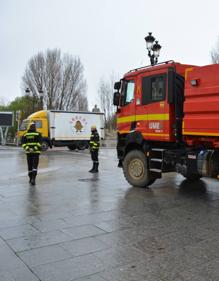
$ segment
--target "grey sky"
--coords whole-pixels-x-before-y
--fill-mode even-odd
[[[122,75],[132,68],[148,64],[149,62],[145,48],[144,36],[151,30],[162,46],[160,61],[172,59],[184,63],[202,65],[210,63],[210,50],[215,46],[219,33],[219,23],[218,19],[219,1],[215,0],[202,1],[194,0],[185,0],[181,1],[167,0],[150,1],[146,0],[15,0],[0,0],[0,96],[10,101],[21,94],[21,79],[28,59],[35,54],[48,48],[60,48],[63,53],[67,52],[80,57],[85,69],[85,75],[88,85],[88,96],[90,108],[97,102],[97,90],[100,77],[108,78],[112,72]]]

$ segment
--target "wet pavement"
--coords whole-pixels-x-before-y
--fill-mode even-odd
[[[16,148],[0,148],[0,281],[140,281],[155,281],[159,280],[168,281],[207,281],[219,280],[219,182],[212,180],[200,180],[197,184],[187,182],[179,175],[172,173],[165,175],[161,180],[157,180],[149,189],[133,188],[124,180],[121,169],[117,168],[116,153],[114,149],[102,149],[100,155],[100,171],[98,175],[88,173],[91,163],[89,155],[87,151],[76,152],[60,149],[47,152],[41,156],[39,173],[36,187],[29,186],[26,175],[26,161],[25,156],[21,150]]]

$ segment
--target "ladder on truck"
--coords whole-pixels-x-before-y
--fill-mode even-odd
[[[149,170],[152,175],[153,176],[157,178],[161,178],[162,177],[163,165],[164,161],[164,157],[165,149],[157,148],[153,148],[150,150],[149,159]]]

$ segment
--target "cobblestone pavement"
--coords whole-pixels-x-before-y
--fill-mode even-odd
[[[170,281],[219,281],[219,182],[211,180],[201,180],[195,184],[185,181],[181,176],[171,173],[158,180],[148,189],[130,187],[123,177],[122,170],[117,167],[116,153],[114,149],[102,149],[100,155],[100,172],[97,176],[87,172],[91,165],[90,157],[87,151],[73,152],[64,149],[54,150],[44,153],[41,157],[39,174],[36,187],[29,186],[26,174],[26,161],[23,152],[19,149],[4,148],[0,152],[0,281],[146,281],[156,280]]]

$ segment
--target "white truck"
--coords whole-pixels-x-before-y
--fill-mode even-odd
[[[23,120],[19,129],[19,139],[27,130],[31,122],[35,122],[37,131],[41,133],[43,138],[42,150],[47,150],[49,146],[51,148],[54,146],[67,146],[71,150],[78,149],[82,150],[88,148],[88,143],[90,138],[91,130],[90,130],[92,125],[96,126],[101,139],[104,139],[104,130],[105,118],[104,113],[82,112],[63,111],[53,110],[44,110],[33,113],[27,119]]]

